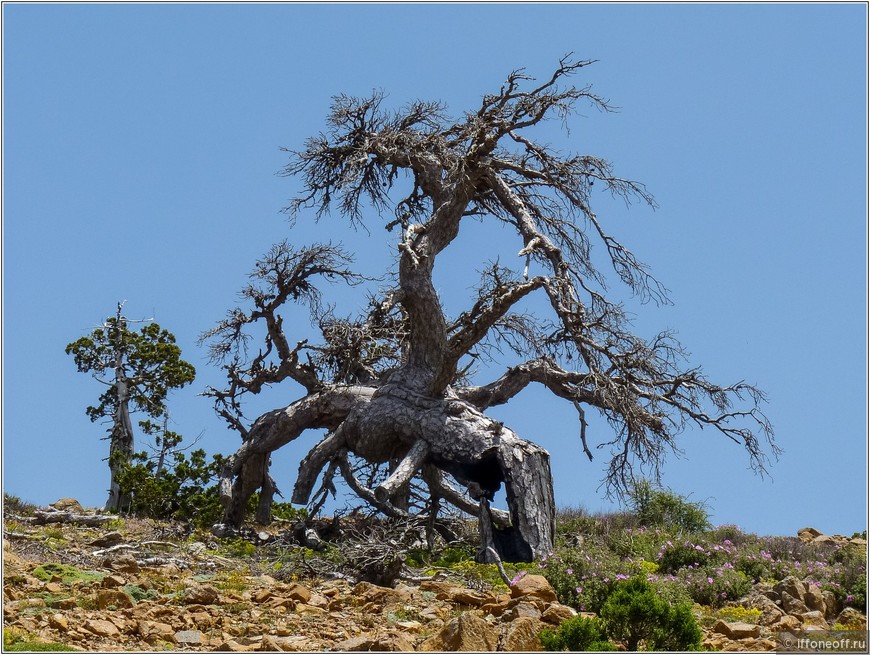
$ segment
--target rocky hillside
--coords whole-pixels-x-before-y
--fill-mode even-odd
[[[243,539],[220,540],[200,531],[189,534],[170,524],[130,518],[119,519],[83,510],[70,500],[25,516],[6,511],[3,548],[4,650],[193,651],[541,651],[539,633],[577,615],[577,610],[561,602],[542,568],[518,574],[510,589],[494,576],[487,579],[471,564],[404,567],[391,587],[360,581],[360,570],[328,570],[330,562],[311,550],[281,543],[279,527],[252,537],[260,546]],[[865,614],[809,581],[793,576],[756,582],[742,598],[718,607],[696,604],[693,610],[703,630],[706,648],[745,651],[774,650],[776,631],[801,629],[866,628]],[[805,540],[840,540],[850,548],[866,548],[866,544],[807,531],[800,537]],[[578,537],[573,549],[583,552],[583,539]]]

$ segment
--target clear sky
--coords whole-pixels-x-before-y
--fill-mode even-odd
[[[709,503],[715,521],[766,534],[792,534],[804,526],[850,535],[867,527],[867,8],[865,4],[737,5],[35,5],[3,4],[3,490],[38,504],[73,495],[86,505],[103,505],[109,478],[103,427],[90,422],[83,411],[103,389],[76,369],[63,347],[102,321],[123,298],[130,318],[152,317],[177,335],[185,357],[199,369],[195,384],[169,396],[174,429],[212,452],[232,453],[239,443],[197,393],[223,380],[195,340],[233,305],[256,258],[284,236],[299,244],[332,239],[360,253],[359,267],[374,274],[390,260],[393,243],[376,221],[370,233],[350,231],[337,217],[317,224],[304,215],[291,230],[281,211],[299,184],[276,174],[288,160],[281,147],[296,148],[323,127],[331,96],[385,90],[396,105],[418,98],[443,100],[456,115],[474,107],[516,67],[543,78],[565,53],[599,61],[576,78],[621,108],[616,114],[581,111],[566,137],[554,123],[544,135],[555,147],[609,158],[620,175],[644,182],[660,204],[659,210],[599,200],[598,214],[671,291],[672,307],[629,304],[641,335],[672,327],[711,379],[724,384],[744,379],[768,391],[767,411],[785,453],[764,480],[752,474],[743,449],[707,430],[682,434],[683,458],[667,460],[663,482],[675,491]],[[552,452],[557,504],[599,510],[613,507],[598,488],[607,464],[604,451],[590,464],[580,450],[576,414],[570,405],[531,388],[496,416]],[[437,277],[450,312],[461,311],[473,281],[464,277],[502,249],[516,254],[517,243],[476,226],[446,253]],[[272,475],[289,496],[299,458],[319,437],[312,433],[277,455]],[[289,385],[260,400],[264,409],[289,404],[300,392]],[[346,313],[355,310],[359,297],[337,290],[333,298]],[[592,441],[607,441],[599,423]]]

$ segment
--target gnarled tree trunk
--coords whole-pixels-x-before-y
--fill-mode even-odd
[[[339,471],[353,492],[389,516],[408,516],[408,488],[413,478],[429,486],[431,509],[446,501],[479,518],[483,539],[480,556],[526,561],[547,554],[553,546],[554,502],[549,453],[484,414],[488,407],[507,402],[534,381],[578,408],[582,449],[589,458],[584,406],[595,407],[615,429],[608,483],[619,490],[630,479],[633,461],[656,468],[686,422],[711,426],[748,449],[752,463],[762,469],[764,457],[753,427],[772,440],[770,425],[758,408],[763,394],[746,383],[721,388],[705,379],[698,368],[681,369],[685,352],[668,332],[646,343],[626,330],[629,321],[620,304],[605,299],[606,286],[591,254],[593,241],[602,246],[617,276],[642,300],[666,301],[665,290],[629,250],[608,234],[591,207],[593,188],[655,204],[642,185],[613,175],[609,162],[591,155],[563,156],[527,137],[525,131],[554,114],[564,119],[578,100],[607,111],[608,104],[585,88],[558,88],[558,83],[591,63],[565,60],[545,83],[526,90],[530,77],[515,70],[496,94],[485,95],[479,108],[452,122],[438,103],[416,102],[395,113],[380,110],[381,96],[335,99],[327,133],[308,140],[284,173],[302,176],[304,192],[289,208],[292,214],[314,206],[319,216],[335,206],[353,223],[362,223],[366,199],[379,218],[390,207],[396,216],[385,227],[401,229],[395,287],[373,294],[369,311],[357,319],[339,319],[323,306],[312,279],[322,277],[359,285],[366,280],[348,270],[349,256],[331,244],[296,250],[283,241],[258,262],[243,296],[253,308],[235,311],[202,338],[212,340],[212,356],[226,366],[229,387],[211,391],[218,412],[243,436],[243,445],[226,463],[221,484],[225,523],[240,524],[248,498],[257,488],[264,489],[257,518],[265,520],[275,485],[269,476],[269,454],[313,427],[328,432],[301,462],[291,500],[308,503],[321,470]],[[518,237],[518,260],[505,266],[493,262],[482,273],[475,304],[453,319],[445,314],[432,278],[439,254],[459,236],[462,222],[470,217],[511,230]],[[289,406],[269,412],[246,428],[239,398],[290,378],[304,387],[307,395]],[[324,339],[322,345],[289,344],[280,311],[289,299],[307,303]],[[506,347],[525,360],[486,385],[471,386],[465,374],[482,352],[496,357]],[[357,478],[347,456],[351,453],[372,465],[389,465],[388,478],[370,488]],[[549,322],[514,311],[518,302],[537,291],[545,294],[554,315]],[[249,356],[247,328],[265,327],[265,346],[254,356]],[[509,512],[491,508],[490,501],[504,484]],[[411,193],[396,199],[399,172],[414,183]],[[730,402],[746,395],[755,403],[749,411],[730,410]],[[465,493],[451,486],[448,475],[465,487]],[[542,273],[529,278],[531,263]]]

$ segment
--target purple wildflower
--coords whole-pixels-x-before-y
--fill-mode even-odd
[[[510,582],[510,586],[512,587],[524,577],[527,575],[527,571],[520,571]]]

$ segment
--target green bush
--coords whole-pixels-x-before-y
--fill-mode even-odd
[[[642,642],[648,650],[666,650],[677,651],[699,649],[701,642],[702,634],[688,604],[671,605],[660,597],[653,586],[641,576],[618,583],[602,607],[600,617],[604,621],[607,637],[624,642],[628,651],[636,651]]]
[[[216,481],[222,462],[221,456],[215,454],[211,462],[207,462],[205,450],[199,449],[190,453],[189,458],[180,452],[173,452],[171,465],[158,472],[156,463],[149,459],[145,452],[134,454],[130,463],[123,464],[118,480],[123,495],[129,494],[131,499],[128,511],[133,515],[157,519],[172,519],[190,521],[200,528],[208,528],[215,523],[219,522],[222,512]],[[171,433],[175,437],[174,446],[180,442],[180,437]]]
[[[668,490],[654,488],[651,482],[647,480],[638,480],[628,492],[629,505],[641,524],[647,527],[657,527],[675,530],[680,530],[692,533],[706,530],[710,528],[709,515],[703,503],[690,501],[685,497]]]
[[[675,543],[668,541],[663,546],[658,556],[657,561],[660,573],[676,573],[679,569],[690,568],[696,568],[707,565],[710,553],[704,545],[689,542]]]
[[[545,629],[539,635],[542,644],[546,651],[554,652],[559,651],[611,651],[616,650],[615,646],[607,640],[604,623],[596,618],[588,618],[581,616],[575,616],[561,624],[557,630]]]

